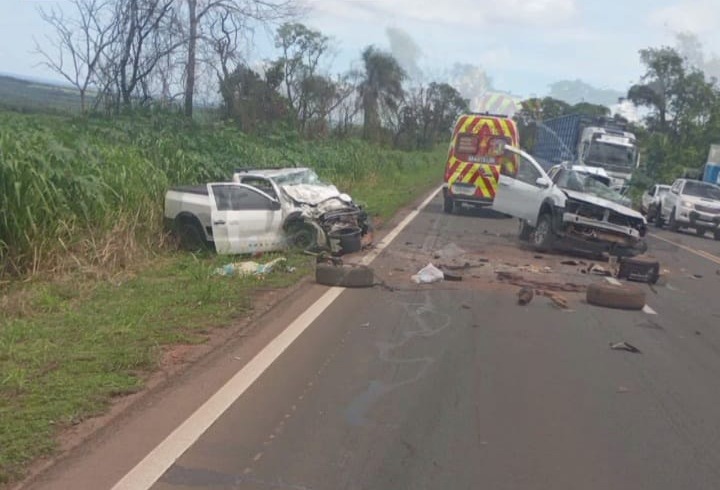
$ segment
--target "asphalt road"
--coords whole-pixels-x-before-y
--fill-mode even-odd
[[[443,214],[437,197],[372,265],[394,291],[378,288],[344,291],[257,380],[156,482],[152,489],[291,489],[320,490],[483,489],[634,489],[720,489],[720,241],[651,229],[650,250],[668,271],[666,283],[647,290],[649,308],[639,313],[591,307],[578,295],[564,293],[570,309],[555,308],[547,298],[537,297],[527,306],[518,306],[515,287],[496,282],[495,270],[513,270],[542,281],[579,283],[605,279],[580,273],[581,265],[561,265],[565,257],[541,255],[521,248],[515,238],[516,222],[484,212],[450,216]],[[414,286],[409,276],[428,262],[454,262],[473,264],[462,282]],[[642,350],[639,354],[609,349],[609,342],[627,341]],[[72,486],[59,476],[46,488]],[[137,460],[149,449],[138,443]],[[88,456],[103,459],[102,446]],[[98,475],[93,488],[104,488]]]

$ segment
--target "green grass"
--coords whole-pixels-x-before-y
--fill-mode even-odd
[[[155,114],[112,121],[44,115],[26,115],[0,111],[0,309],[4,312],[0,320],[0,482],[19,480],[30,462],[57,449],[56,437],[63,429],[105,411],[114,397],[141,390],[146,374],[156,369],[167,345],[206,342],[209,328],[226,326],[252,308],[251,299],[257,286],[283,287],[295,283],[312,268],[305,256],[289,256],[289,262],[298,270],[271,274],[266,280],[214,277],[213,269],[235,258],[176,253],[166,246],[161,226],[163,195],[169,185],[227,179],[235,166],[296,163],[311,166],[323,177],[365,204],[371,215],[382,221],[440,181],[445,161],[444,151],[410,153],[388,150],[356,140],[307,142],[290,133],[248,137],[227,124],[189,124],[177,118]]]

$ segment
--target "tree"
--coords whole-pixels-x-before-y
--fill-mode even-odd
[[[70,4],[75,12],[76,16],[67,17],[61,9],[53,7],[48,10],[39,7],[40,16],[54,31],[54,35],[48,36],[47,41],[56,46],[57,52],[54,56],[36,41],[36,50],[45,60],[43,64],[64,78],[79,91],[82,112],[86,112],[86,98],[88,89],[98,82],[100,65],[107,52],[116,41],[120,34],[113,14],[115,2],[111,0],[70,0]]]
[[[207,23],[213,24],[213,13],[222,12],[229,17],[226,26],[233,25],[238,28],[244,26],[250,21],[265,23],[282,20],[294,15],[296,10],[292,0],[186,0],[187,29],[188,33],[187,44],[187,59],[185,69],[185,79],[184,112],[187,117],[192,117],[198,57],[198,43],[206,40],[204,33],[208,28]]]
[[[677,96],[682,90],[682,86],[685,76],[684,60],[672,47],[642,49],[640,53],[641,62],[646,68],[646,72],[641,78],[641,83],[632,86],[628,93],[628,98],[634,103],[639,106],[649,107],[653,112],[652,116],[648,119],[648,124],[662,132],[666,131],[668,126],[668,117],[676,108]]]
[[[263,126],[285,118],[287,114],[287,101],[277,92],[282,80],[280,72],[270,70],[266,73],[264,78],[244,64],[240,64],[221,82],[220,89],[223,100],[223,108],[227,116],[236,120],[242,131],[252,132]]]
[[[405,78],[405,73],[395,59],[391,55],[372,46],[368,46],[362,53],[364,68],[364,78],[359,87],[359,91],[364,114],[363,133],[364,139],[377,140],[381,126],[381,111],[387,111],[396,112],[405,95],[402,83]]]

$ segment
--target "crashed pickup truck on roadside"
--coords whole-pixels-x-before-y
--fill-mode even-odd
[[[191,250],[212,245],[219,254],[240,254],[280,250],[289,247],[308,249],[329,249],[334,252],[350,252],[359,249],[361,241],[370,231],[370,221],[365,210],[333,185],[322,182],[311,168],[238,169],[234,174],[231,182],[210,183],[205,185],[172,187],[167,193],[165,199],[165,222],[179,237],[183,247]]]
[[[549,176],[530,155],[514,147],[506,146],[505,150],[520,156],[517,174],[513,176],[501,175],[498,192],[493,203],[493,209],[520,219],[520,238],[531,242],[536,248],[544,250],[559,248],[580,252],[621,256],[635,256],[643,253],[648,249],[644,239],[648,224],[643,216],[626,205],[627,199],[609,187],[593,171],[567,165],[554,167]]]

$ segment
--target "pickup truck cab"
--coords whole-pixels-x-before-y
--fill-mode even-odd
[[[180,186],[171,188],[165,196],[165,220],[168,227],[179,236],[182,247],[193,250],[212,245],[219,254],[241,254],[279,250],[291,246],[302,248],[328,248],[339,252],[341,241],[345,252],[349,251],[350,238],[356,239],[359,245],[361,236],[367,234],[370,228],[367,213],[346,194],[340,193],[335,186],[321,182],[317,175],[310,168],[285,168],[281,169],[241,169],[235,172],[231,182],[210,183],[197,186]]]
[[[647,220],[651,221],[655,219],[660,202],[662,198],[669,190],[671,186],[667,185],[656,184],[649,187],[641,196],[640,212],[645,215]]]
[[[624,204],[626,198],[606,185],[592,170],[583,171],[570,165],[561,165],[552,168],[550,176],[528,153],[508,145],[504,149],[518,156],[518,172],[514,175],[500,174],[498,191],[492,206],[496,211],[520,218],[520,239],[529,240],[537,249],[544,250],[556,248],[596,254],[603,253],[619,256],[634,256],[645,252],[647,248],[644,238],[647,226],[646,220],[641,214]]]
[[[698,236],[702,236],[708,231],[712,231],[715,240],[720,240],[720,186],[700,181],[685,179],[677,179],[672,185],[669,192],[664,195],[661,201],[656,220],[656,226],[661,227],[666,223],[671,231],[677,231],[682,227],[694,229]]]

